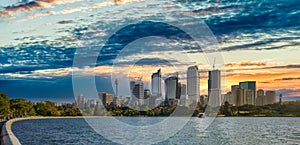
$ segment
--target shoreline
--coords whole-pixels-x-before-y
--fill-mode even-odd
[[[129,117],[127,118],[134,117],[140,117],[138,116],[45,116],[47,117],[39,116],[31,116],[33,117],[16,118],[8,120],[3,126],[1,131],[2,139],[2,145],[21,145],[20,141],[18,139],[14,134],[12,130],[12,127],[13,123],[20,121],[38,119],[63,119],[63,118],[67,119],[71,119],[82,118],[82,119],[89,118],[106,118],[125,117]],[[264,118],[269,116],[227,116],[229,117],[221,116],[214,116],[217,118],[232,118],[236,117],[243,118],[247,118],[251,117],[256,118]],[[292,118],[296,118],[298,117],[288,116],[282,116],[285,117]],[[150,116],[153,117],[165,117],[163,116]],[[279,116],[273,116],[274,117],[281,117]],[[142,117],[146,117],[148,116],[144,116]],[[272,115],[271,117],[269,118],[272,118]],[[167,117],[169,116],[164,116]],[[195,117],[190,117],[193,118]]]
[[[5,145],[21,145],[21,144],[17,137],[13,134],[12,129],[12,124],[17,121],[23,120],[23,118],[15,118],[17,119],[12,119],[7,121],[3,126],[1,131],[2,137],[2,144]]]
[[[19,140],[14,134],[12,130],[12,127],[13,123],[20,121],[28,120],[41,119],[48,119],[71,118],[69,119],[76,118],[104,118],[106,117],[98,116],[49,116],[45,117],[41,116],[33,116],[31,117],[17,118],[11,119],[5,122],[2,127],[1,130],[1,145],[21,145],[20,141]]]

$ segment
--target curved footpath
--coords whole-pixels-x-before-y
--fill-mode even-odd
[[[2,145],[21,145],[21,144],[14,134],[13,135],[12,128],[12,123],[16,121],[23,120],[26,118],[18,118],[16,119],[12,119],[6,122],[3,126],[1,131],[2,139]]]

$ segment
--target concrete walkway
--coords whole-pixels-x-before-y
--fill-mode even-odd
[[[3,145],[2,138],[3,137],[2,132],[2,128],[5,123],[5,121],[1,121],[0,124],[0,131],[1,129],[0,136],[0,145]]]
[[[1,132],[2,138],[2,140],[1,145],[21,145],[21,144],[14,134],[13,135],[12,128],[12,123],[21,119],[12,119],[8,121],[3,125]]]

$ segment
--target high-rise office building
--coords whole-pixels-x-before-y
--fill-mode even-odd
[[[176,99],[180,99],[181,95],[181,84],[182,83],[178,82],[176,92],[177,90],[176,95]]]
[[[144,92],[144,99],[148,99],[150,97],[151,93],[149,89],[145,89]]]
[[[248,81],[244,82],[240,82],[239,84],[240,88],[246,90],[246,94],[244,96],[244,104],[246,104],[255,105],[256,103],[256,81]]]
[[[135,81],[130,81],[130,96],[131,100],[134,100],[135,97],[133,93],[133,89],[135,88]]]
[[[142,81],[143,80],[138,80],[137,82],[136,80],[133,90],[134,99],[132,100],[139,99],[144,99],[144,85]]]
[[[208,87],[209,103],[210,106],[215,107],[221,106],[221,74],[220,70],[211,70],[213,71],[209,71]]]
[[[264,98],[265,100],[264,90],[260,89],[257,91],[256,105],[259,106],[265,105],[264,104]]]
[[[102,102],[104,106],[106,106],[110,105],[113,101],[114,96],[115,95],[104,92],[100,92],[99,94],[99,98]]]
[[[79,108],[83,108],[85,104],[85,99],[83,95],[82,94],[78,96],[77,95],[77,100],[76,100]]]
[[[254,93],[257,93],[252,90],[246,90],[246,93],[244,97],[244,104],[249,104],[254,105],[256,102],[253,101],[255,100],[253,96],[254,96]]]
[[[161,74],[161,69],[157,70],[157,72],[152,74],[151,81],[151,91],[152,95],[157,97],[157,98],[162,96],[161,86],[162,82],[160,81],[162,81]]]
[[[180,104],[183,106],[187,106],[188,105],[187,92],[187,88],[186,84],[181,84],[181,90],[180,94],[181,92],[180,99]]]
[[[177,90],[179,89],[178,84],[179,86],[178,81],[178,74],[177,72],[171,75],[166,79],[165,80],[165,93],[166,97],[165,100],[168,101],[170,100],[174,100],[178,97],[176,96],[180,96],[181,95],[176,93],[180,92]]]
[[[237,106],[241,106],[245,104],[244,101],[245,103],[245,98],[246,90],[239,87],[237,91]]]
[[[186,100],[187,92],[187,88],[186,84],[181,84],[181,94],[180,98],[185,98]]]
[[[240,96],[238,93],[240,92],[238,91],[240,87],[238,86],[240,85],[232,85],[231,88],[231,100],[230,104],[234,104],[232,105],[237,106],[238,102],[237,104],[238,96]]]
[[[161,87],[162,82],[161,69],[158,69],[157,72],[152,74],[151,79],[151,94],[149,100],[149,105],[152,109],[153,108],[156,106],[156,101],[157,99],[162,97],[162,85]]]
[[[272,104],[276,102],[276,92],[274,91],[269,91],[271,90],[267,91],[266,92],[266,97],[265,95],[266,104]]]
[[[96,104],[96,101],[92,99],[88,99],[90,100],[87,100],[86,105],[86,107],[90,108],[94,108]]]
[[[226,102],[230,103],[228,104],[233,104],[230,102],[234,102],[232,100],[232,93],[230,92],[228,92],[222,96],[225,96],[222,98],[223,102],[222,104],[224,104]]]
[[[189,68],[188,66],[187,75],[187,94],[188,98],[194,98],[195,100],[199,98],[200,94],[200,80],[199,76],[198,67],[196,66],[190,66]]]
[[[151,93],[149,89],[145,89],[144,92],[144,100],[143,104],[147,105],[148,106],[149,106],[149,102],[151,94]]]

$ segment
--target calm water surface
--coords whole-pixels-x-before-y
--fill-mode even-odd
[[[182,130],[178,132],[172,137],[160,143],[161,145],[168,144],[207,144],[211,145],[228,144],[300,144],[300,118],[279,118],[281,117],[268,118],[264,117],[260,118],[244,117],[246,118],[238,117],[234,117],[230,118],[216,118],[212,124],[204,131],[197,130],[197,125],[200,119],[196,118],[192,118],[192,120],[186,124]],[[13,131],[22,144],[28,145],[55,144],[117,144],[107,139],[99,135],[86,123],[84,119],[76,118],[71,119],[63,118],[58,119],[47,119],[27,120],[13,123]],[[141,125],[142,123],[147,124],[153,124],[165,118],[154,117],[144,118],[132,117],[134,118],[118,118],[122,121],[131,124]],[[97,121],[109,121],[109,118],[91,118]],[[124,133],[125,137],[130,134],[130,132]]]

